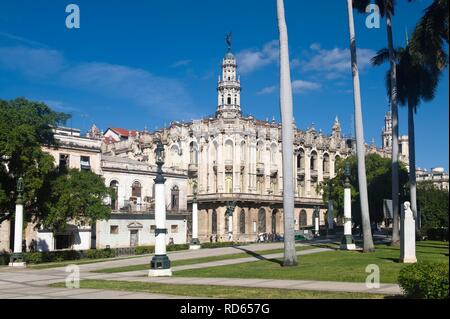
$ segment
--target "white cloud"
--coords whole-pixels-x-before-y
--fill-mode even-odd
[[[268,86],[270,87],[266,87],[257,92],[258,95],[270,94],[274,93],[277,89],[279,87],[275,86]]]
[[[142,69],[119,65],[97,62],[72,63],[66,60],[61,52],[55,50],[20,47],[0,47],[0,68],[16,71],[33,80],[44,78],[59,86],[87,91],[102,96],[120,98],[133,104],[158,112],[165,111],[163,114],[175,113],[182,117],[190,118],[192,115],[189,110],[193,103],[188,91],[184,86],[183,82],[171,78],[158,76]],[[54,103],[55,106],[64,107],[59,103]]]
[[[298,94],[307,92],[308,91],[314,91],[319,89],[322,87],[320,83],[313,82],[301,80],[294,80],[296,81],[292,81],[292,89],[294,94]],[[278,89],[280,87],[273,85],[275,86],[272,86],[266,87],[260,90],[257,94],[262,95],[267,94],[271,94],[275,93]]]
[[[65,65],[64,57],[59,51],[47,49],[31,48],[20,46],[13,47],[0,47],[0,68],[18,71],[30,77],[37,78],[44,78],[61,72]]]
[[[317,90],[321,88],[321,84],[314,82],[300,80],[296,80],[292,82],[292,85],[293,93],[303,93],[307,91],[310,91]]]
[[[305,72],[318,72],[324,74],[325,79],[331,80],[339,78],[351,73],[351,58],[349,49],[345,48],[322,49],[320,45],[315,43],[310,46],[311,51],[311,57],[301,64],[301,69]],[[357,50],[358,62],[359,69],[362,70],[369,66],[371,58],[377,53],[370,49],[361,48]]]
[[[261,68],[277,61],[279,56],[279,43],[276,39],[265,44],[261,50],[247,49],[236,54],[236,58],[239,65],[239,69],[242,74],[250,73]]]
[[[180,60],[171,65],[171,67],[175,68],[189,65],[192,61],[187,59],[183,60]]]

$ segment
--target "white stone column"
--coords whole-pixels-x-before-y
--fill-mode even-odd
[[[194,201],[192,207],[192,240],[190,245],[190,249],[193,250],[197,250],[201,248],[200,243],[198,239],[198,205],[196,201]]]
[[[341,245],[341,249],[346,250],[355,250],[356,248],[353,238],[352,233],[352,228],[351,205],[351,192],[350,185],[346,183],[346,185],[344,189],[344,237],[343,237]]]
[[[320,211],[316,212],[314,212],[314,222],[315,236],[320,236],[319,229],[320,231]]]
[[[310,197],[311,193],[311,175],[310,158],[310,154],[305,152],[305,187],[304,196],[306,197]]]
[[[22,199],[20,194],[16,203],[15,212],[15,220],[14,245],[14,249],[12,259],[8,266],[12,267],[25,267],[26,265],[22,258],[22,249],[23,227],[23,204]]]
[[[400,239],[400,263],[417,263],[416,254],[416,235],[415,222],[412,210],[410,208],[410,202],[405,202],[403,206],[403,210],[401,218]]]
[[[329,231],[333,231],[334,229],[334,213],[333,202],[330,198],[328,201],[328,211],[327,215],[328,225],[328,229]]]
[[[230,214],[228,217],[228,238],[226,238],[230,241],[233,241],[233,214]]]
[[[155,254],[152,259],[150,264],[149,277],[172,276],[171,264],[169,259],[166,254],[166,236],[167,232],[166,225],[166,211],[165,188],[165,179],[162,175],[162,169],[161,171],[162,164],[157,161],[158,169],[158,174],[155,180],[155,222],[156,226],[155,233]],[[160,146],[164,151],[162,144],[158,144],[157,151],[160,150]]]

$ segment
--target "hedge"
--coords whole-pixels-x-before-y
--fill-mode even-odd
[[[5,252],[5,253],[0,254],[0,265],[8,265],[9,263],[10,258],[10,254]]]
[[[429,262],[419,262],[419,263],[407,266],[402,269],[399,274],[398,283],[403,290],[406,297],[417,299],[449,299],[449,269],[447,263]]]

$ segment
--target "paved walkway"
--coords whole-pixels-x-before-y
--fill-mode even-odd
[[[91,264],[79,265],[81,279],[89,279],[148,282],[156,282],[168,284],[185,284],[231,286],[263,288],[275,288],[300,290],[333,291],[386,294],[390,295],[401,294],[400,286],[392,284],[381,284],[379,289],[368,289],[364,283],[333,282],[294,280],[247,279],[221,278],[191,278],[181,277],[159,278],[147,278],[147,270],[109,274],[92,272],[101,269],[141,264],[149,262],[150,256],[136,258],[115,260]],[[151,299],[172,298],[181,298],[177,296],[155,294],[86,289],[49,288],[49,283],[64,282],[69,273],[65,272],[65,267],[60,268],[40,269],[14,269],[6,268],[0,270],[0,299],[13,298],[74,298],[91,299],[125,298],[136,299],[147,298]],[[259,256],[257,251],[282,248],[284,243],[274,243],[272,244],[256,244],[247,246],[174,252],[168,254],[171,260],[176,260],[233,254],[245,251],[249,252],[249,257],[173,267],[173,271],[228,265],[282,257],[282,253]],[[315,248],[297,252],[297,256],[332,250],[328,248]]]

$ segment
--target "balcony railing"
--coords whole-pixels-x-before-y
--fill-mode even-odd
[[[264,163],[260,163],[262,162],[256,164],[257,175],[258,174],[264,174]]]

